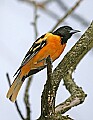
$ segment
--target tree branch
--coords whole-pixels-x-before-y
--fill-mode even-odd
[[[37,8],[40,8],[43,12],[45,12],[45,13],[54,19],[58,20],[59,21],[61,20],[59,19],[59,15],[57,14],[54,11],[51,11],[50,9],[48,9],[48,7],[46,5],[50,3],[51,4],[51,2],[56,2],[59,5],[59,7],[61,7],[62,10],[64,10],[64,11],[68,11],[68,7],[64,4],[64,2],[60,0],[47,0],[42,2],[37,2],[32,0],[19,0],[19,1],[22,1],[28,3],[28,4],[33,5],[33,3],[36,3]],[[88,22],[81,16],[75,13],[72,13],[71,15],[76,20],[83,24],[84,26],[88,26],[89,25],[89,22]],[[81,2],[82,0],[80,0]],[[66,13],[66,14],[68,14]],[[78,5],[77,5],[78,6]],[[68,16],[68,15],[67,15]],[[63,17],[62,17],[63,18]],[[63,20],[62,20],[63,21]],[[58,22],[57,23],[58,23]]]
[[[55,90],[54,86],[54,82],[52,78],[52,62],[50,56],[48,56],[46,60],[47,68],[47,79],[48,79],[44,87],[44,90],[41,97],[41,104],[42,102],[41,109],[41,115],[42,117],[38,119],[51,119],[51,114],[53,116],[55,112],[55,95],[54,90],[55,92],[54,88]]]
[[[70,92],[71,96],[66,100],[64,100],[66,101],[60,104],[55,107],[55,113],[59,113],[63,114],[64,113],[73,107],[78,105],[82,103],[83,102],[84,102],[86,95],[83,91],[81,87],[78,87],[72,78],[72,70],[73,69],[69,70],[68,74],[63,78],[64,80],[64,84],[67,90]]]
[[[57,28],[59,24],[63,22],[73,11],[77,8],[82,1],[83,0],[78,0],[78,2],[76,2],[76,3],[71,9],[70,7],[70,11],[69,9],[66,14],[61,18],[60,18],[56,24],[54,26],[51,31],[53,31]]]
[[[37,17],[38,19],[37,10],[37,6],[36,2],[33,2],[34,10],[34,22],[32,22],[32,24],[34,27],[35,36],[35,40],[36,40],[38,35],[37,24]]]
[[[31,84],[32,78],[33,77],[29,77],[26,85],[24,97],[24,101],[26,109],[26,116],[25,120],[30,120],[31,117],[30,116],[31,108],[30,107],[29,94],[29,89]]]
[[[54,12],[50,10],[46,7],[46,4],[48,4],[54,0],[49,0],[41,2],[37,2],[32,0],[18,0],[24,2],[25,2],[29,4],[34,6],[35,3],[38,9],[39,8],[49,16],[53,18],[53,19],[57,19],[58,21],[59,17],[55,12]]]
[[[72,18],[79,22],[84,26],[88,26],[89,24],[89,22],[84,18],[76,13],[72,13],[71,16]],[[68,11],[68,6],[63,2],[65,1],[59,0],[55,0],[55,1],[59,6],[62,10],[62,11],[66,11],[64,12]]]
[[[88,29],[81,38],[75,45],[67,54],[61,62],[52,73],[52,66],[50,58],[47,58],[47,81],[44,87],[44,90],[42,94],[41,103],[42,101],[41,110],[41,115],[39,119],[40,120],[48,119],[55,120],[72,120],[70,117],[61,115],[73,107],[82,103],[83,102],[84,102],[86,95],[83,91],[81,87],[78,87],[74,81],[73,82],[72,75],[73,71],[77,68],[76,67],[80,61],[84,56],[93,46],[93,21]],[[46,3],[47,5],[50,1],[54,1],[52,0],[47,0],[44,2],[39,3],[34,1],[35,0],[22,0],[20,1],[25,1],[33,5],[34,7],[34,22],[33,22],[35,33],[35,40],[37,37],[38,32],[37,29],[37,16],[38,18],[37,12],[37,8],[40,8],[48,14],[53,17],[57,19],[60,17],[55,13],[48,9],[47,10]],[[63,79],[64,83],[64,84],[71,95],[67,100],[60,104],[55,107],[55,101],[56,93],[60,83],[61,79]],[[19,108],[17,101],[15,103],[16,108],[22,120],[30,120],[30,111],[31,113],[29,98],[29,90],[31,82],[31,78],[29,78],[27,82],[25,91],[24,100],[26,108],[26,117],[25,119]],[[82,0],[78,0],[78,2],[60,19],[58,21],[54,27],[53,27],[52,31],[62,22],[78,7]],[[10,79],[8,74],[6,74],[9,85],[10,86],[11,84]]]
[[[58,87],[61,79],[65,76],[66,76],[69,70],[69,69],[73,68],[72,71],[73,72],[76,68],[76,67],[80,61],[84,56],[93,46],[93,22],[92,22],[88,29],[86,31],[81,37],[79,40],[72,48],[65,56],[63,59],[55,69],[53,72],[54,75],[53,75],[56,80],[55,81],[56,87]]]
[[[55,116],[60,116],[60,112],[62,114],[64,113],[73,107],[82,103],[83,102],[84,102],[86,95],[83,91],[81,87],[78,87],[75,83],[72,78],[72,74],[73,72],[76,68],[76,67],[80,61],[85,55],[93,46],[93,21],[90,26],[87,30],[82,36],[80,39],[72,48],[65,56],[58,66],[55,69],[52,74],[52,81],[54,81],[53,85],[55,86],[54,92],[56,96],[56,93],[59,86],[61,80],[63,77],[64,84],[71,95],[66,101],[62,103],[55,107]],[[43,91],[42,95],[43,97],[45,93],[46,90],[47,92],[48,87],[49,87],[47,83],[49,81],[48,79],[44,88],[44,91]],[[42,115],[42,112],[40,117],[39,120],[43,120],[46,117]],[[42,104],[45,102],[45,99],[47,100],[47,98],[42,97]],[[41,112],[45,110],[43,109],[41,109]],[[67,120],[65,119],[64,119],[62,120]],[[47,105],[46,103],[45,105]],[[43,119],[42,118],[43,116]]]
[[[80,61],[84,56],[93,46],[93,21],[90,26],[87,30],[82,36],[80,39],[72,48],[66,55],[62,61],[56,68],[53,73],[53,76],[55,81],[56,91],[57,91],[59,85],[62,78],[63,78],[63,80],[67,90],[69,91],[72,96],[73,97],[68,98],[65,102],[60,105],[57,106],[55,111],[57,112],[61,110],[61,113],[64,113],[65,112],[72,107],[82,103],[84,100],[86,96],[86,95],[81,88],[76,85],[72,78],[72,73],[76,68],[76,67]],[[60,110],[57,109],[61,108],[60,109]],[[70,75],[69,73],[70,70]],[[68,101],[68,106],[67,104]]]

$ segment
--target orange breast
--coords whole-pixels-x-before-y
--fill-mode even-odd
[[[22,75],[21,73],[22,76],[28,74],[31,69],[40,68],[38,67],[44,66],[46,61],[45,60],[44,58],[48,58],[46,57],[49,56],[49,54],[52,60],[53,61],[54,61],[60,56],[64,49],[66,45],[67,44],[63,44],[62,46],[61,42],[61,38],[58,36],[52,34],[48,36],[50,37],[47,38],[47,42],[46,46],[45,46],[31,59],[27,64],[22,67],[21,71]]]

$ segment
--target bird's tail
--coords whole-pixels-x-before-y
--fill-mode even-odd
[[[23,81],[21,77],[20,78],[20,73],[15,79],[10,88],[8,91],[7,96],[6,94],[7,98],[8,98],[13,102],[15,102],[16,99],[19,91],[23,83]]]

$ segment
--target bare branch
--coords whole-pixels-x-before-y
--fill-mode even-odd
[[[76,13],[72,13],[71,16],[72,18],[79,22],[84,26],[88,26],[89,24],[89,22],[84,18]],[[68,6],[63,2],[65,1],[59,0],[55,0],[55,1],[59,6],[62,10],[63,11],[64,9],[65,12],[68,11]]]
[[[55,69],[52,73],[52,65],[50,57],[48,57],[46,61],[47,65],[47,81],[44,87],[44,90],[42,94],[41,103],[41,115],[39,119],[40,120],[44,120],[48,119],[55,120],[73,120],[68,116],[62,116],[63,112],[64,113],[73,107],[78,105],[84,102],[86,95],[83,91],[81,87],[78,87],[72,78],[72,74],[76,67],[80,61],[84,56],[93,46],[93,21],[88,29],[81,38],[76,44],[67,54],[61,62]],[[46,0],[43,2],[37,2],[34,0],[20,0],[31,4],[34,8],[34,22],[32,23],[34,27],[35,35],[35,39],[36,39],[38,34],[37,25],[37,20],[38,16],[37,13],[38,7],[52,17],[59,20],[58,21],[54,27],[53,27],[52,31],[62,22],[70,15],[71,15],[79,21],[84,19],[76,14],[71,14],[73,13],[73,12],[79,5],[82,1],[83,0],[78,0],[78,2],[61,18],[60,19],[59,18],[59,16],[54,12],[49,9],[48,9],[46,5],[50,3],[51,1],[55,1],[53,0]],[[30,114],[31,110],[31,108],[29,98],[29,91],[32,79],[32,77],[29,77],[26,85],[24,97],[24,101],[26,109],[26,117],[25,119],[19,108],[17,101],[15,103],[16,108],[22,120],[30,120],[31,118]],[[62,103],[58,105],[55,108],[55,99],[56,95],[61,79],[63,79],[65,87],[69,92],[71,95],[69,98]],[[11,82],[9,76],[9,74],[6,74],[9,85],[10,86],[11,86]],[[65,7],[64,5],[64,9],[67,9],[66,5]],[[59,1],[61,0],[57,0]]]
[[[52,79],[52,65],[51,60],[49,55],[46,60],[47,66],[47,79],[48,79],[44,87],[44,90],[42,94],[41,101],[42,104],[41,109],[41,117],[44,117],[41,119],[46,119],[44,118],[49,119],[50,119],[52,114],[53,116],[55,112],[55,100],[54,85],[54,81]]]
[[[55,82],[56,89],[57,91],[60,82],[63,77],[63,80],[67,90],[69,91],[72,96],[73,97],[68,98],[65,102],[61,104],[56,107],[56,112],[60,112],[59,111],[62,113],[66,112],[68,110],[72,107],[82,103],[84,100],[86,96],[87,95],[83,92],[82,88],[78,87],[75,83],[72,78],[73,77],[68,75],[70,74],[67,72],[71,71],[71,76],[72,74],[72,73],[76,68],[76,67],[80,61],[84,56],[93,46],[93,21],[88,29],[80,39],[73,47],[66,55],[62,61],[56,68],[53,73],[53,75]]]
[[[14,103],[19,115],[20,115],[21,119],[24,120],[26,119],[24,118],[18,104],[17,100],[16,99],[15,103]],[[8,82],[10,88],[11,85],[11,81],[8,73],[6,73],[6,75]]]
[[[55,86],[54,92],[56,96],[56,93],[59,86],[61,80],[63,77],[64,85],[65,85],[67,90],[70,92],[71,96],[72,97],[70,97],[64,102],[57,106],[56,105],[55,112],[55,117],[57,113],[57,116],[59,116],[61,112],[62,115],[64,113],[73,107],[82,103],[83,102],[84,102],[86,95],[83,91],[81,87],[78,87],[74,81],[73,81],[72,77],[72,73],[76,68],[76,67],[80,61],[84,56],[93,46],[93,21],[88,29],[80,39],[72,48],[66,55],[61,62],[55,69],[52,74],[52,81],[54,81],[53,86]],[[42,94],[43,97],[42,98],[42,103],[44,103],[43,101],[45,101],[45,106],[47,105],[47,98],[44,96],[46,96],[45,91],[47,91],[49,83],[48,85],[47,82],[49,81],[48,79],[44,88],[44,90]],[[39,120],[43,120],[45,118],[45,115],[41,113],[41,115],[39,119]],[[42,111],[40,112],[44,112],[43,106],[41,105],[42,107]],[[52,115],[51,117],[53,117]],[[42,118],[43,116],[43,119]]]
[[[48,88],[48,96],[47,94],[48,98],[48,106],[49,112],[49,116],[54,115],[55,111],[55,97],[54,88],[55,90],[54,85],[54,81],[52,79],[52,61],[49,55],[46,60],[47,66],[47,78],[49,82],[48,85],[49,83]]]
[[[71,96],[64,102],[60,104],[55,107],[55,113],[61,113],[61,114],[65,113],[65,112],[73,107],[78,105],[82,103],[83,102],[84,102],[86,95],[83,91],[81,87],[78,87],[74,81],[73,82],[72,75],[72,71],[74,70],[70,69],[68,72],[68,74],[63,78],[64,80],[64,85],[65,85],[67,90],[70,92]]]
[[[54,12],[50,10],[46,7],[46,4],[50,3],[51,1],[53,1],[53,0],[50,0],[50,1],[44,1],[44,2],[37,2],[32,0],[18,0],[24,2],[28,3],[29,5],[35,6],[36,5],[37,8],[40,8],[41,10],[54,19],[57,19],[58,20],[59,19],[59,16]],[[34,5],[34,4],[36,4]]]
[[[59,15],[58,15],[54,12],[50,10],[46,7],[45,6],[41,7],[42,6],[38,7],[49,16],[53,18],[54,19],[59,20]]]
[[[50,79],[51,81],[52,77],[52,61],[49,55],[46,60],[47,68],[47,79]]]
[[[11,84],[10,78],[8,73],[6,73],[6,77],[8,81],[9,86],[10,88]]]
[[[29,77],[27,82],[24,96],[24,101],[26,109],[26,119],[24,120],[30,120],[30,113],[31,111],[29,97],[29,91],[32,79],[32,77]]]
[[[38,19],[37,11],[37,7],[36,2],[33,2],[34,10],[34,22],[32,22],[32,24],[34,27],[35,36],[35,40],[36,40],[38,35],[37,24],[37,17]]]
[[[25,91],[24,100],[26,108],[26,112],[27,116],[26,114],[26,120],[30,120],[31,117],[30,116],[31,109],[30,105],[29,96],[29,92],[28,94],[29,91],[32,79],[32,75],[31,77],[29,77],[27,82]],[[35,38],[36,41],[38,35],[37,24],[37,17],[38,19],[37,10],[37,6],[35,1],[33,1],[34,11],[34,22],[32,23],[34,28]]]
[[[59,19],[55,26],[53,27],[51,31],[54,31],[60,23],[62,23],[70,14],[71,16],[71,14],[79,5],[82,1],[83,0],[78,0],[78,2],[76,2],[76,4],[69,10],[68,11],[63,17]]]
[[[53,2],[55,0],[44,0],[46,1],[42,1],[42,3],[43,5],[50,4],[50,2]]]
[[[19,106],[17,100],[16,100],[14,104],[15,104],[17,110],[22,120],[26,120],[25,119],[22,114],[19,108]]]

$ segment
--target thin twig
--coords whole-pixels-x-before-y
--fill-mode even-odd
[[[24,97],[24,101],[26,109],[26,119],[24,120],[30,120],[31,117],[30,116],[31,109],[30,106],[29,95],[29,91],[32,79],[32,75],[31,77],[29,77],[26,85]]]
[[[45,6],[48,4],[52,4],[49,2],[51,2],[55,1],[59,6],[62,10],[67,11],[68,11],[68,7],[67,6],[63,1],[59,0],[47,0],[43,2],[38,2],[31,0],[33,1],[29,0],[18,0],[21,1],[26,2],[30,4],[31,5],[35,2],[37,7],[39,8],[48,15],[54,19],[59,20],[59,15],[58,15],[54,12],[49,9],[47,9],[49,8]],[[83,25],[86,26],[90,25],[89,24],[89,22],[81,16],[75,13],[72,13],[71,16],[72,17]]]
[[[39,8],[46,13],[46,14],[54,19],[59,20],[59,15],[57,15],[57,14],[46,7],[45,6],[43,7],[40,6]]]
[[[74,11],[79,5],[82,1],[83,0],[78,0],[78,2],[76,2],[76,4],[69,10],[68,11],[63,17],[58,20],[58,21],[52,29],[51,31],[54,31],[60,23],[62,23],[73,11],[74,13]]]
[[[42,1],[42,3],[43,5],[50,4],[52,3],[49,3],[55,1],[53,0],[44,0],[46,1]]]
[[[37,17],[38,19],[37,10],[37,6],[35,4],[34,9],[34,27],[35,31],[34,29],[35,33],[35,40],[36,40],[38,35],[37,24]]]
[[[8,81],[9,86],[10,88],[11,84],[10,78],[8,73],[6,73],[6,77]]]
[[[26,120],[25,119],[23,116],[18,104],[17,100],[16,99],[15,103],[14,103],[17,110],[22,120]],[[6,73],[7,80],[10,88],[11,85],[11,81],[8,73]]]
[[[87,26],[89,25],[89,22],[84,18],[76,13],[72,13],[71,16],[73,18],[77,21],[81,23],[82,25]],[[66,11],[64,12],[68,11],[68,6],[63,2],[65,1],[59,0],[55,0],[55,1],[59,6],[62,10],[62,11]]]
[[[32,22],[32,24],[34,27],[35,36],[35,40],[36,40],[38,35],[37,24],[37,17],[38,19],[37,11],[37,7],[36,2],[33,2],[34,10],[34,22]]]
[[[19,106],[17,101],[16,99],[15,103],[14,103],[20,116],[22,119],[22,120],[26,120],[25,119],[22,114],[19,108]]]
[[[31,117],[30,116],[31,109],[30,106],[29,95],[28,91],[29,93],[30,84],[31,86],[32,77],[33,76],[29,77],[27,82],[24,96],[24,100],[26,109],[26,120],[30,120]],[[34,22],[32,23],[34,27],[35,39],[36,40],[38,35],[37,24],[37,17],[38,19],[37,10],[37,6],[35,1],[33,1],[34,11]]]
[[[47,1],[47,2],[44,1],[44,2],[36,2],[36,1],[31,1],[31,0],[18,0],[24,2],[28,3],[29,5],[35,6],[36,5],[38,9],[39,8],[49,16],[52,17],[52,18],[57,20],[60,18],[59,17],[56,13],[48,9],[46,6],[47,3],[49,3],[54,0]],[[34,5],[34,4],[36,4]]]

